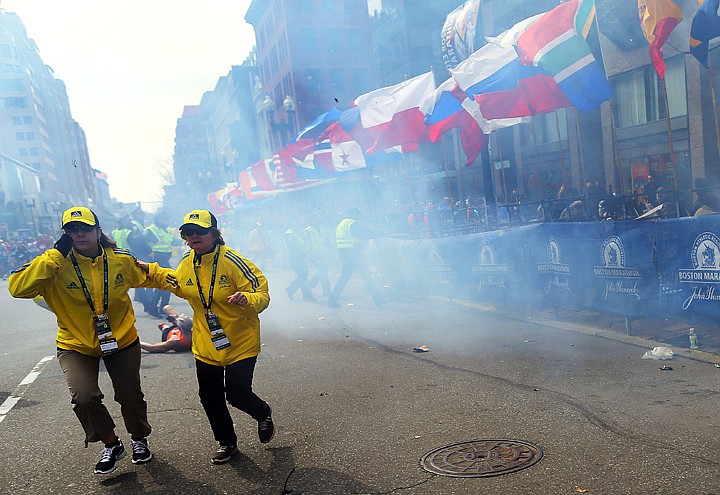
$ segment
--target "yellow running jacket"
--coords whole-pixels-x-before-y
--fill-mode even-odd
[[[93,313],[86,299],[79,280],[69,256],[64,258],[58,250],[53,248],[48,250],[11,274],[8,281],[8,289],[13,297],[31,299],[41,295],[51,310],[55,313],[58,326],[57,347],[66,350],[73,350],[85,355],[98,357],[102,355],[93,320]],[[153,281],[158,268],[157,262],[149,264],[150,275],[146,275],[135,263],[135,258],[125,250],[114,248],[103,248],[107,254],[108,268],[108,314],[111,330],[120,350],[138,340],[132,301],[127,292],[134,287],[156,287]],[[96,309],[95,314],[103,313],[103,255],[91,259],[74,251],[76,259]]]
[[[197,261],[193,250],[186,253],[175,270],[160,267],[155,273],[151,272],[157,283],[164,284],[163,289],[170,290],[178,296],[188,301],[194,311],[193,326],[192,351],[197,360],[216,366],[224,366],[232,364],[240,360],[256,356],[260,353],[260,323],[259,314],[268,307],[270,300],[267,281],[264,275],[253,263],[225,245],[217,245],[214,250],[202,256]],[[220,249],[211,309],[218,317],[220,324],[231,343],[230,347],[218,350],[213,345],[203,305],[198,291],[195,264],[204,296],[208,301],[213,262],[217,249]],[[227,302],[227,298],[238,291],[243,293],[250,303],[246,306],[241,306]],[[173,279],[177,282],[176,286],[170,283]]]

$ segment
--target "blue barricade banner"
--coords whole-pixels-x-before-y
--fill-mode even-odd
[[[690,322],[716,322],[720,314],[720,215],[652,221],[570,222],[546,223],[461,236],[416,241],[376,240],[378,262],[384,274],[392,274],[396,285],[411,293],[435,294],[512,306],[525,307],[541,304],[547,307],[574,309],[581,308],[633,317],[644,316]]]
[[[667,311],[688,322],[717,322],[720,312],[720,218],[716,214],[657,223],[659,274],[659,290],[662,307],[660,311]]]

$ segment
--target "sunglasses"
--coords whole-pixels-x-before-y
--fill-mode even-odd
[[[93,232],[97,227],[85,224],[75,224],[73,225],[68,225],[63,228],[64,231],[69,234],[74,234],[79,232],[88,233]]]
[[[209,233],[211,229],[199,227],[186,227],[180,231],[182,237],[188,237],[194,235],[204,235]]]

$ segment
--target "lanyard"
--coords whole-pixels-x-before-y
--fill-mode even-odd
[[[201,260],[196,254],[194,259],[193,266],[196,277],[196,282],[201,302],[206,312],[210,311],[213,300],[214,287],[218,262],[220,253],[220,246],[216,246],[217,250],[214,257],[213,262],[211,279],[208,298],[207,301],[203,293],[195,262]]]
[[[93,313],[97,314],[93,301],[83,277],[79,266],[73,252],[71,250],[70,257],[80,283],[86,299]],[[108,305],[108,265],[106,252],[103,248],[102,252],[103,260],[103,276],[104,282],[103,305],[103,314],[107,313]]]

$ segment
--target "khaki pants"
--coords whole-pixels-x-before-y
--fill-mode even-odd
[[[58,349],[57,355],[70,392],[73,409],[85,432],[85,443],[100,441],[117,426],[102,401],[104,396],[98,385],[100,358],[103,360],[114,389],[114,400],[119,403],[126,428],[134,440],[144,438],[150,434],[151,428],[147,420],[147,407],[141,387],[140,376],[141,349],[138,342],[130,346],[102,358],[87,356],[78,352]]]

